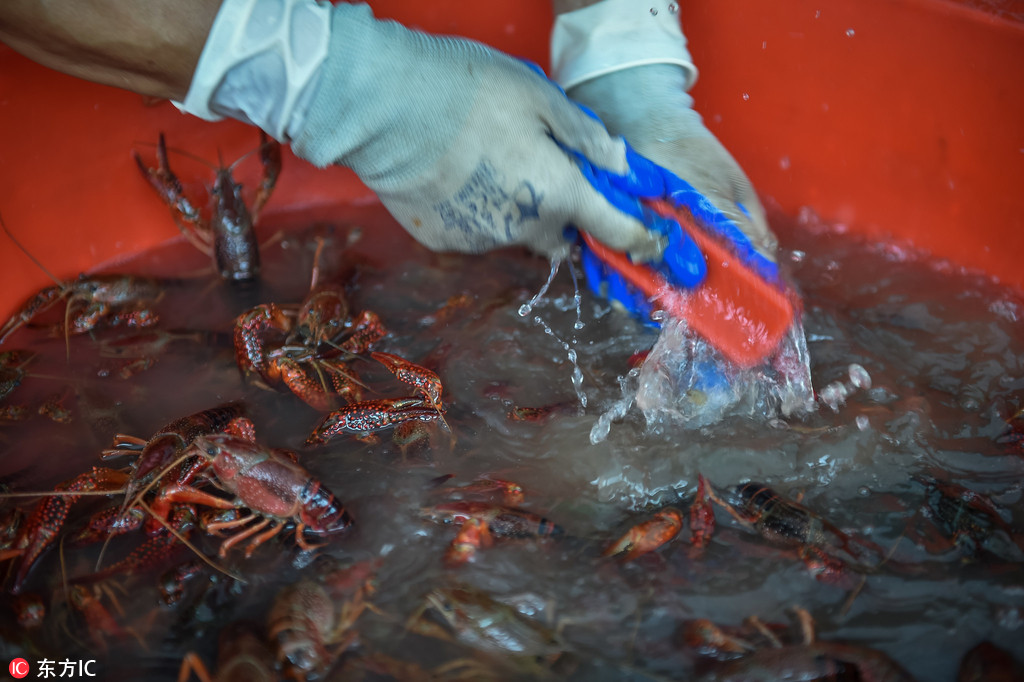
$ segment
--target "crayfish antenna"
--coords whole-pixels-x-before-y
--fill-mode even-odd
[[[64,541],[67,536],[62,536],[58,544],[58,552],[61,575],[61,584],[65,600],[70,602],[70,596],[69,583],[67,577],[66,564],[64,552]]]
[[[369,386],[360,380],[355,376],[346,372],[335,366],[325,366],[324,369],[342,376],[363,388],[367,390],[372,390]],[[332,347],[344,350],[335,344],[329,342],[327,343]]]
[[[57,278],[32,254],[28,250],[10,231],[3,220],[1,213],[0,216],[0,226],[12,242],[45,274],[60,287],[66,291],[66,284]]]
[[[213,170],[218,170],[218,166],[203,158],[195,154],[183,149],[175,147],[169,147],[163,144],[164,150],[174,153],[199,163]],[[161,147],[161,142],[154,143],[147,141],[137,140],[132,144],[147,147]],[[163,137],[162,132],[160,137]]]
[[[99,572],[102,566],[102,562],[105,556],[106,551],[113,537],[113,534],[108,534],[106,538],[102,544],[97,558],[94,570],[95,572]]]
[[[31,491],[0,493],[0,499],[19,498],[54,497],[67,496],[100,496],[115,495],[126,491],[127,487],[109,490],[75,491]]]
[[[316,241],[317,245],[315,250],[311,272],[311,276],[310,291],[312,292],[319,282],[320,274],[320,260],[324,244],[324,238],[321,236],[317,236]]]
[[[64,328],[66,351],[66,362],[70,365],[70,320],[72,304],[72,300],[69,300],[65,307]]]
[[[71,594],[68,580],[67,579],[66,564],[64,554],[64,537],[62,537],[58,545],[58,551],[61,574],[61,587],[67,610],[61,623],[61,628],[66,636],[73,642],[79,646],[86,647],[87,645],[74,635],[70,630],[68,620],[70,614]]]
[[[52,280],[61,291],[61,297],[67,296],[70,290],[66,284],[54,276],[11,232],[0,214],[0,227],[11,241],[48,277]],[[70,351],[68,327],[68,313],[69,305],[65,315],[65,331],[68,362],[70,360]],[[9,324],[4,326],[3,333],[0,338],[1,343],[8,334],[20,325],[9,328]]]
[[[126,494],[126,499],[119,511],[118,516],[124,515],[132,506],[140,505],[149,512],[149,507],[143,503],[143,496],[167,473],[174,467],[191,457],[191,448],[187,448],[183,454],[167,465],[161,470],[157,472],[156,476],[130,499],[127,496],[131,488],[131,483],[120,492],[125,492]],[[109,534],[101,547],[94,569],[97,572],[101,569],[104,556],[109,544],[114,537]],[[161,520],[161,524],[167,525]]]
[[[841,617],[845,617],[852,607],[853,603],[863,590],[866,584],[867,575],[863,574],[859,583],[850,593],[844,602],[839,613]],[[881,569],[881,567],[891,560],[901,540],[906,536],[907,526],[905,526],[889,551],[875,569]],[[915,512],[915,518],[918,512]]]
[[[204,554],[183,535],[169,523],[164,519],[156,515],[150,506],[140,499],[138,503],[144,510],[159,522],[162,526],[191,551],[201,560],[215,570],[243,584],[248,583],[245,579],[239,575],[218,564]]]
[[[144,486],[129,501],[127,498],[119,513],[123,514],[132,507],[143,502],[142,498],[148,492],[169,472],[176,466],[186,461],[193,456],[191,445],[177,458],[166,465],[162,470],[158,470],[151,481]],[[129,488],[131,487],[129,482]]]

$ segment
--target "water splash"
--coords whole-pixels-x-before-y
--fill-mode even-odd
[[[572,379],[572,383],[578,399],[584,409],[587,405],[587,397],[582,387],[583,381],[583,374],[578,362],[577,352],[569,343],[565,341],[545,322],[541,316],[537,315],[533,321],[542,328],[545,333],[557,341],[562,347],[566,351],[567,357],[573,366]]]
[[[592,444],[597,444],[605,440],[610,432],[611,424],[624,418],[633,404],[636,393],[636,380],[639,370],[631,370],[626,376],[618,378],[622,394],[621,398],[613,403],[611,407],[599,416],[598,420],[591,429],[589,437]]]
[[[856,363],[851,363],[847,369],[849,381],[845,382],[839,380],[831,382],[819,391],[818,398],[821,403],[828,407],[834,412],[838,412],[850,396],[859,389],[864,390],[871,390],[872,382],[870,375],[864,367]]]
[[[539,314],[532,319],[546,334],[554,339],[561,345],[573,367],[572,378],[573,387],[582,409],[587,407],[587,397],[583,389],[583,374],[578,362],[578,356],[574,346],[578,340],[573,336],[571,343],[564,340],[549,326]],[[518,314],[522,317],[528,316],[547,293],[559,270],[561,259],[552,259],[550,272],[547,280],[538,292],[527,302],[518,308]],[[574,288],[574,300],[577,317],[574,327],[577,331],[585,326],[581,319],[582,313],[582,299],[578,285],[578,281],[572,263],[568,261]]]
[[[517,313],[522,317],[528,316],[536,305],[547,293],[559,270],[561,260],[557,259],[552,259],[550,265],[550,270],[549,275],[546,281],[539,291],[526,303],[520,306]]]
[[[716,423],[729,416],[744,416],[766,421],[808,412],[815,408],[807,346],[801,320],[795,321],[774,355],[758,366],[742,370],[725,360],[707,341],[698,336],[681,320],[667,318],[663,323],[661,335],[631,384],[622,382],[624,397],[600,417],[590,434],[592,443],[600,442],[607,436],[610,422],[623,418],[633,402],[641,410],[651,430],[671,423],[692,429]]]
[[[571,259],[567,259],[569,269],[573,285],[574,293],[574,301],[576,313],[576,320],[574,324],[574,329],[578,331],[584,328],[585,324],[582,320],[582,297],[577,277],[575,268]]]

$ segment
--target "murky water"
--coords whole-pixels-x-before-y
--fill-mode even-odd
[[[289,227],[288,236],[264,248],[266,276],[259,288],[234,293],[205,276],[173,285],[159,307],[162,330],[179,334],[149,348],[114,330],[72,339],[70,366],[64,362],[64,340],[35,329],[20,332],[4,345],[38,350],[25,381],[6,401],[35,407],[52,394],[63,394],[73,420],[63,425],[39,416],[2,425],[1,479],[13,490],[44,490],[92,465],[117,431],[145,436],[174,418],[233,399],[247,400],[261,442],[300,451],[300,461],[343,501],[356,520],[352,529],[320,551],[346,562],[380,558],[373,606],[357,620],[358,640],[328,676],[355,680],[363,662],[384,654],[431,670],[457,658],[475,659],[469,679],[549,676],[554,679],[688,679],[701,661],[681,637],[684,622],[699,618],[736,626],[749,616],[791,625],[790,606],[800,605],[815,617],[821,639],[852,641],[885,651],[921,680],[953,680],[962,654],[986,638],[1024,658],[1024,580],[1020,551],[996,532],[975,561],[965,562],[953,547],[923,546],[934,524],[922,511],[927,492],[915,474],[953,481],[990,497],[1010,527],[1024,531],[1021,500],[1024,463],[1019,445],[998,441],[1024,400],[1024,306],[1010,291],[892,245],[877,246],[803,219],[773,218],[786,249],[782,260],[802,290],[810,367],[819,402],[808,414],[761,416],[757,408],[697,427],[622,403],[636,385],[626,361],[654,344],[659,334],[584,293],[580,329],[571,279],[565,267],[526,317],[519,312],[547,279],[549,264],[517,250],[473,258],[431,254],[412,243],[377,207],[332,216],[277,216],[263,230]],[[298,303],[306,293],[317,235],[331,246],[326,272],[347,284],[353,310],[376,310],[391,332],[381,348],[428,366],[441,375],[453,438],[435,429],[427,447],[403,450],[386,435],[377,445],[342,438],[316,450],[301,447],[320,415],[291,396],[242,385],[228,335],[233,316],[259,302]],[[274,594],[314,569],[288,533],[260,548],[250,560],[233,552],[224,563],[247,580],[243,585],[210,570],[189,584],[180,605],[162,605],[155,583],[162,570],[107,581],[124,614],[117,621],[137,633],[92,639],[96,629],[65,604],[58,551],[43,557],[29,587],[50,605],[44,626],[29,632],[15,626],[9,597],[2,604],[3,655],[40,659],[96,658],[104,679],[175,679],[184,652],[195,651],[212,666],[220,631],[241,620],[263,635]],[[599,556],[609,543],[662,504],[688,505],[701,472],[721,492],[753,479],[795,498],[848,533],[883,547],[891,565],[839,586],[816,580],[793,551],[775,548],[718,510],[718,529],[704,555],[690,555],[687,530],[665,548],[627,563]],[[524,490],[523,506],[566,530],[559,540],[499,540],[463,567],[447,568],[442,559],[457,529],[423,520],[421,508],[459,497],[499,499],[452,489],[483,477],[516,481]],[[433,588],[469,585],[556,632],[524,654],[471,643],[483,625],[463,626],[451,642],[407,630],[406,621]],[[163,275],[205,267],[202,259],[180,246],[140,260],[148,271]],[[92,572],[97,549],[64,548],[65,575],[71,579]],[[368,360],[358,370],[383,398],[409,392]],[[534,422],[509,419],[510,410],[553,405],[551,416]],[[142,537],[129,535],[111,544],[110,557],[124,556]],[[125,380],[120,371],[138,355],[156,362]],[[221,539],[196,536],[197,544],[212,557]],[[593,442],[594,427],[617,406],[622,407]],[[91,505],[82,502],[71,515],[80,524]],[[185,549],[167,567],[191,558]]]

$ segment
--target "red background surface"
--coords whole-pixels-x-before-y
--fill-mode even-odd
[[[698,0],[680,3],[685,31],[701,76],[692,94],[707,123],[739,160],[762,195],[790,214],[809,205],[826,221],[839,222],[878,239],[906,241],[966,267],[986,270],[1007,284],[1024,291],[1024,120],[1024,2],[953,2],[945,0],[773,0]],[[178,236],[166,210],[139,176],[130,152],[137,150],[149,160],[159,132],[191,152],[215,161],[219,150],[228,161],[256,146],[254,130],[232,122],[209,124],[181,114],[167,103],[147,107],[138,95],[73,79],[38,66],[0,45],[0,210],[9,228],[57,276],[67,278],[128,253]],[[427,31],[466,35],[546,66],[551,14],[548,0],[493,0],[489,2],[379,0],[371,3],[380,17],[392,17]],[[317,170],[288,154],[280,185],[265,214],[267,220],[292,208],[374,200],[346,169]],[[10,243],[0,241],[0,316],[50,281]],[[199,172],[175,160],[182,175]]]

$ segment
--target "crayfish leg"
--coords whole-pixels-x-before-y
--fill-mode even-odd
[[[263,519],[249,527],[244,529],[227,539],[222,543],[218,552],[218,556],[222,559],[226,557],[231,548],[257,533],[272,522],[268,517]],[[247,559],[258,544],[259,536],[248,545],[246,552]],[[279,531],[279,527],[271,529],[275,531],[272,535]]]
[[[200,657],[194,652],[187,652],[182,661],[178,676],[178,682],[187,682],[193,673],[202,682],[213,682],[213,678]]]
[[[9,335],[29,322],[38,314],[46,310],[58,300],[68,295],[67,287],[52,286],[43,289],[25,303],[20,310],[7,320],[0,329],[0,345],[4,342]]]
[[[209,256],[213,257],[213,247],[211,238],[202,223],[200,212],[186,197],[181,183],[169,166],[165,136],[161,132],[157,146],[157,168],[148,168],[137,151],[133,155],[142,175],[150,184],[164,203],[168,206],[183,236],[197,249]]]
[[[260,185],[254,198],[251,213],[252,222],[255,224],[258,220],[260,212],[272,193],[280,174],[282,166],[282,147],[278,141],[268,137],[265,132],[261,131],[261,141],[259,149],[259,158],[262,169],[262,175]]]

